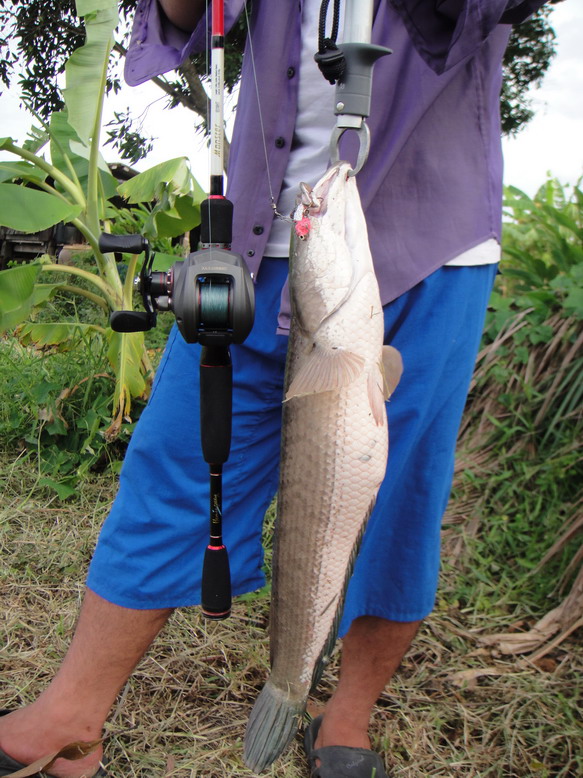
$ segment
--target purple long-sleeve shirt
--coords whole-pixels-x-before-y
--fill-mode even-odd
[[[502,166],[499,111],[502,59],[512,24],[521,22],[543,4],[545,0],[376,0],[371,42],[389,47],[394,53],[375,64],[370,118],[371,144],[369,159],[357,178],[383,304],[397,297],[452,258],[492,237],[501,239]],[[276,199],[284,177],[294,131],[297,104],[302,0],[254,0],[250,26],[262,113],[258,109],[252,58],[246,50],[231,151],[227,194],[234,203],[233,250],[243,255],[256,278],[274,215],[263,150],[260,115],[263,121],[272,189]],[[192,51],[205,49],[207,31],[204,21],[190,35],[169,25],[155,0],[140,0],[126,62],[125,78],[131,86],[179,66]],[[341,141],[341,158],[356,160],[356,133],[347,132]],[[225,23],[228,30],[243,9],[243,0],[225,0]]]

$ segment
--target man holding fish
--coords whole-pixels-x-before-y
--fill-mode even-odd
[[[272,672],[251,716],[244,759],[257,773],[270,765],[293,738],[304,711],[307,697],[338,634],[343,637],[339,684],[323,714],[306,728],[305,745],[313,776],[321,778],[383,778],[384,762],[369,748],[368,727],[375,704],[434,603],[438,575],[440,523],[451,487],[456,436],[469,385],[500,250],[502,167],[498,106],[502,58],[511,28],[543,4],[544,0],[377,0],[371,41],[393,51],[375,64],[370,119],[370,154],[358,176],[349,175],[359,150],[356,133],[347,132],[340,141],[340,164],[328,168],[335,93],[314,64],[320,0],[255,0],[248,24],[252,43],[246,50],[231,153],[228,194],[235,207],[233,249],[243,255],[254,277],[257,313],[253,331],[244,344],[233,348],[234,398],[232,447],[224,478],[224,537],[230,552],[234,595],[262,586],[261,518],[278,487],[279,448],[282,444],[272,617]],[[207,527],[207,468],[198,451],[198,349],[173,330],[148,405],[136,429],[124,465],[119,493],[97,545],[75,636],[58,676],[35,703],[0,719],[0,777],[74,741],[95,741],[121,687],[174,608],[197,604]],[[126,64],[127,82],[135,85],[180,65],[188,53],[206,47],[205,0],[140,0]],[[48,773],[61,778],[102,775],[100,747],[78,761],[58,759]],[[229,27],[243,10],[244,0],[226,0],[225,21]],[[391,450],[386,477],[387,423],[386,401]]]

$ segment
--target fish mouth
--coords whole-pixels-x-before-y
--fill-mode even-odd
[[[344,172],[344,180],[348,179],[351,168],[350,164],[346,162],[340,162],[333,166],[318,183],[314,190],[314,194],[321,204],[319,213],[323,216],[326,212],[330,192],[336,182],[341,178]]]
[[[345,172],[345,178],[348,179],[351,168],[349,162],[340,162],[330,168],[326,173],[313,188],[304,183],[300,183],[300,192],[297,200],[298,210],[301,209],[304,215],[315,216],[324,216],[327,211],[327,206],[329,194],[331,189],[342,173]]]

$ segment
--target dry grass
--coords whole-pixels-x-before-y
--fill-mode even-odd
[[[472,608],[461,608],[449,599],[453,567],[444,578],[439,608],[426,623],[393,683],[378,704],[373,731],[374,745],[382,751],[395,778],[426,776],[561,776],[574,778],[583,774],[583,756],[577,710],[583,654],[574,634],[535,665],[479,647],[476,637],[485,632],[509,630],[513,617],[497,614],[487,617]],[[217,778],[252,775],[241,762],[242,740],[249,711],[267,673],[266,598],[240,600],[228,622],[206,623],[194,608],[177,611],[120,696],[106,729],[106,749],[111,775],[117,778]],[[106,514],[115,485],[107,475],[86,485],[78,502],[62,504],[36,488],[29,469],[3,461],[3,506],[0,516],[2,622],[0,707],[15,707],[33,699],[55,671],[68,642],[82,595],[82,580],[100,524]],[[299,740],[265,775],[298,778],[307,774]],[[311,709],[318,712],[335,683],[337,667],[333,662],[326,672]]]

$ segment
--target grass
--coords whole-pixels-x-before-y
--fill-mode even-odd
[[[475,579],[466,565],[456,564],[458,533],[450,528],[445,534],[446,564],[437,608],[422,629],[393,682],[378,703],[372,734],[375,747],[382,751],[396,778],[415,778],[419,776],[557,776],[574,778],[583,774],[583,754],[577,710],[580,703],[583,653],[575,632],[535,664],[479,645],[479,635],[516,628],[517,611],[526,623],[535,616],[511,602],[492,608],[481,607],[480,591],[487,591],[491,606],[496,582]],[[242,764],[242,741],[250,708],[266,676],[268,664],[267,599],[260,597],[237,601],[230,621],[206,623],[196,609],[177,610],[122,692],[106,727],[106,750],[114,778],[217,778],[252,775]],[[54,673],[67,646],[82,596],[82,581],[100,525],[107,512],[116,486],[113,477],[105,473],[84,482],[76,499],[61,503],[53,492],[39,486],[37,473],[25,462],[13,461],[5,454],[1,463],[3,502],[0,518],[2,625],[0,707],[14,707],[32,700]],[[299,738],[265,775],[299,778],[307,774]],[[334,686],[337,672],[337,658],[326,671],[317,694],[311,701],[311,713],[318,713]],[[453,596],[466,588],[466,603]],[[452,509],[465,507],[460,497]]]

